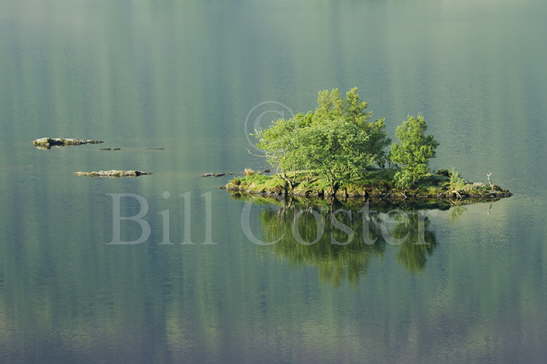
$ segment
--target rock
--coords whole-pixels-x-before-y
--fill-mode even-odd
[[[203,177],[219,177],[226,176],[226,173],[204,173],[200,176]]]
[[[35,140],[32,142],[34,146],[48,149],[53,146],[71,146],[87,144],[100,144],[104,143],[103,141],[90,139],[85,139],[63,138],[58,138],[44,137]]]
[[[262,172],[266,174],[271,173],[271,170],[270,169],[266,169]]]
[[[246,176],[250,176],[255,174],[256,173],[253,169],[247,168],[245,168],[244,171],[244,175]]]
[[[162,151],[166,149],[163,147],[149,147],[146,149],[151,150]]]
[[[151,175],[151,172],[146,172],[135,170],[100,170],[102,171],[80,172],[82,171],[73,173],[77,176],[105,177],[136,177],[146,175]]]
[[[98,150],[103,151],[119,151],[122,149],[118,147],[113,148],[109,147],[105,147],[107,148],[101,148]]]
[[[48,150],[50,149],[49,145],[48,147],[37,145],[35,145],[35,149],[42,150]]]

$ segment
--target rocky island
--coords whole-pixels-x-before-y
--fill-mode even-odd
[[[79,171],[73,174],[77,176],[100,177],[137,177],[146,175],[150,175],[153,173],[136,170],[102,170],[100,171],[91,171],[87,172]]]
[[[368,104],[360,99],[358,89],[353,88],[343,98],[337,89],[321,91],[318,97],[318,107],[313,111],[297,115],[287,120],[276,120],[269,129],[255,131],[254,136],[257,140],[257,148],[262,151],[264,157],[277,173],[271,174],[259,173],[246,169],[243,176],[233,178],[224,188],[237,195],[251,195],[275,198],[286,197],[325,199],[348,199],[352,198],[378,200],[390,203],[429,203],[455,201],[466,203],[497,200],[513,195],[509,191],[491,182],[492,173],[487,174],[487,183],[470,182],[463,179],[456,169],[431,171],[429,165],[430,159],[434,158],[439,144],[432,135],[426,135],[427,125],[424,116],[410,117],[396,128],[397,143],[392,143],[385,131],[385,119],[372,120],[372,113],[366,111]]]
[[[64,138],[43,137],[36,139],[32,142],[35,147],[40,148],[48,149],[54,146],[60,146],[58,147],[67,146],[72,146],[88,144],[100,144],[104,143],[103,141],[91,139]]]
[[[322,200],[335,199],[340,200],[357,199],[374,201],[378,204],[397,205],[407,205],[418,208],[438,208],[447,207],[454,204],[463,205],[478,202],[491,202],[512,196],[511,192],[494,184],[473,182],[468,182],[457,176],[452,175],[452,171],[440,170],[423,179],[420,184],[414,187],[405,189],[396,187],[393,181],[394,170],[371,170],[361,181],[346,185],[334,193],[326,181],[316,176],[311,176],[305,173],[296,173],[292,179],[292,183],[288,183],[285,178],[277,174],[269,175],[254,173],[234,178],[224,187],[236,197],[250,199],[264,198],[274,200],[290,198],[297,200]]]

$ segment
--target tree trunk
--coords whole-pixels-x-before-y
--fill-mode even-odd
[[[281,173],[280,176],[285,182],[285,191],[287,195],[288,193],[288,191],[292,191],[294,187],[292,181],[287,177],[285,173]]]
[[[340,187],[340,184],[337,182],[335,182],[331,184],[332,192],[332,196],[335,197]]]

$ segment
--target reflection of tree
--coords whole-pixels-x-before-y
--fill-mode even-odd
[[[450,212],[449,217],[450,221],[455,221],[459,219],[459,217],[463,215],[463,214],[466,210],[466,208],[460,205],[454,205],[450,210]]]
[[[427,230],[430,222],[425,216],[416,211],[406,212],[407,219],[399,222],[392,233],[395,237],[404,239],[403,243],[399,246],[398,261],[410,271],[415,272],[421,271],[425,266],[427,259],[433,252],[437,245],[436,237],[433,231]]]
[[[322,280],[338,285],[345,280],[356,283],[362,273],[366,273],[370,263],[374,257],[382,257],[389,245],[398,250],[398,261],[411,272],[421,271],[425,266],[428,256],[432,254],[437,244],[434,233],[428,229],[430,221],[423,215],[416,211],[400,211],[396,214],[384,213],[377,211],[350,209],[339,210],[334,214],[328,209],[292,207],[268,208],[261,211],[260,219],[265,240],[278,242],[269,248],[276,254],[295,264],[317,266]]]

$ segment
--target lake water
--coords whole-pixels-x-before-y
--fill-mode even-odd
[[[547,253],[545,217],[547,213],[547,121],[547,56],[545,2],[538,0],[508,0],[220,1],[2,0],[0,10],[0,363],[305,363],[328,362],[353,363],[542,363],[547,355]],[[308,250],[286,241],[274,246],[256,246],[241,225],[245,203],[218,189],[228,178],[200,178],[201,173],[266,167],[248,145],[246,133],[263,113],[263,122],[277,112],[310,110],[319,89],[359,87],[377,116],[386,116],[389,133],[409,114],[424,114],[441,145],[433,167],[457,167],[469,180],[486,181],[486,174],[516,194],[510,199],[445,211],[426,211],[429,248],[420,251],[390,244],[343,253],[321,248]],[[142,245],[108,245],[113,233],[113,193],[135,193],[149,202],[150,239]],[[43,151],[32,148],[31,140],[43,136],[92,137],[106,140],[105,146],[123,148],[118,152],[98,151],[98,145]],[[256,237],[270,238],[287,229],[286,222],[268,205],[252,207],[248,226]],[[97,179],[72,176],[74,170],[141,169],[155,174],[137,179]],[[171,212],[171,241],[196,243],[163,245],[162,210]],[[123,221],[121,234],[128,239],[140,235],[140,225]],[[128,197],[122,203],[123,216],[136,214],[139,206]],[[250,110],[264,102],[257,112],[245,123]]]

